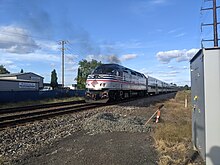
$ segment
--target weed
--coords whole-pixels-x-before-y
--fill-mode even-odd
[[[164,107],[162,111],[162,116],[163,122],[157,125],[157,126],[153,134],[153,136],[155,140],[155,146],[160,154],[160,156],[158,164],[160,165],[175,164],[179,164],[183,163],[186,159],[186,152],[190,149],[189,144],[191,144],[191,135],[192,137],[191,128],[191,116],[190,101],[190,91],[180,91],[176,94],[175,98],[165,102]],[[185,98],[187,98],[189,103],[188,108],[184,108]]]

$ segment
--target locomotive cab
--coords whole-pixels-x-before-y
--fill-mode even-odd
[[[105,64],[98,66],[88,77],[86,83],[87,92],[86,93],[86,101],[90,100],[98,102],[102,100],[115,100],[122,99],[134,96],[142,96],[146,94],[147,94],[147,78],[142,74],[133,70],[129,69],[117,64]]]
[[[104,64],[100,66],[99,66],[89,75],[88,76],[86,83],[86,89],[87,87],[86,96],[86,100],[87,102],[91,102],[91,100],[98,102],[107,102],[110,98],[114,97],[112,95],[112,93],[115,93],[110,91],[114,90],[117,90],[121,88],[120,83],[120,82],[122,79],[122,72],[120,68],[119,68],[117,64]]]

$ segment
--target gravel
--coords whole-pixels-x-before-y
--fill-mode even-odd
[[[144,126],[144,124],[146,121],[146,119],[142,117],[133,116],[129,116],[116,113],[112,113],[106,112],[108,113],[103,112],[105,113],[99,113],[85,120],[85,121],[83,124],[83,129],[93,134],[109,132],[117,132],[122,131],[134,133],[137,132],[148,132],[150,131],[150,127],[148,126],[149,127]]]
[[[116,105],[98,108],[92,110],[55,117],[47,120],[37,121],[27,124],[5,129],[0,131],[0,165],[2,161],[4,165],[5,164],[10,164],[18,160],[23,156],[33,151],[37,151],[50,146],[55,142],[60,140],[71,135],[80,130],[84,130],[88,132],[88,134],[94,134],[117,131],[118,132],[147,132],[151,131],[151,127],[149,124],[146,128],[144,124],[148,118],[152,115],[155,110],[156,106],[150,106],[150,100],[154,102],[159,99],[161,99],[161,96],[157,96],[149,99],[141,99],[137,101],[133,101],[128,103],[123,103],[119,105]],[[164,98],[168,98],[168,96],[164,96]],[[170,98],[174,95],[169,95]]]
[[[75,115],[71,115],[69,116],[65,115],[63,116],[54,118],[49,120],[38,121],[31,123],[33,124],[28,124],[24,126],[17,126],[14,128],[9,128],[4,130],[0,132],[0,146],[1,144],[0,153],[1,156],[4,160],[6,165],[9,161],[19,158],[22,155],[29,152],[30,151],[36,150],[46,146],[49,145],[56,140],[67,137],[68,136],[81,129],[81,124],[79,116]]]

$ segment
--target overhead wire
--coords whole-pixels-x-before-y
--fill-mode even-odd
[[[66,49],[67,50],[70,52],[72,53],[70,54],[74,54],[81,55],[81,54],[78,50],[70,48],[67,44]]]
[[[25,34],[18,33],[6,31],[4,30],[0,30],[0,34],[11,36],[17,35],[18,36],[23,36],[31,38],[44,39],[44,40],[56,42],[57,41],[55,41],[51,39],[42,37],[36,36]]]
[[[40,45],[44,45],[45,44],[40,44],[38,43],[40,42],[33,39],[37,39],[49,41],[53,43],[57,43],[57,45],[59,41],[55,41],[51,39],[44,37],[32,35],[20,33],[18,32],[14,32],[3,30],[1,28],[0,33],[1,34],[7,36],[14,36],[27,37],[34,40],[33,41],[34,44],[25,43],[12,41],[0,41],[0,43],[4,43],[7,44],[12,43],[18,45],[22,45],[40,47]],[[69,41],[68,40],[66,46],[69,50],[69,53],[74,54],[76,54],[81,55],[86,53],[84,51],[79,49],[78,47],[78,49],[72,46],[74,45]]]
[[[81,50],[74,48],[71,42],[69,40],[67,46],[69,46],[71,50],[72,49],[74,51],[76,51],[79,55],[84,54]]]
[[[12,41],[0,41],[0,43],[5,44],[13,43],[13,44],[21,46],[23,45],[30,46],[38,47],[40,45],[34,44],[24,43]]]

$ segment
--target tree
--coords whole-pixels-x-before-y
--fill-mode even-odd
[[[90,74],[91,74],[92,70],[93,70],[98,66],[102,64],[101,61],[99,62],[93,59],[94,60],[90,61],[85,60],[79,61],[79,65],[77,77],[77,88],[80,89],[85,89],[87,76]]]
[[[185,89],[183,90],[190,90],[191,88],[187,85],[186,84],[183,88]]]
[[[2,65],[0,65],[0,74],[9,74],[10,72]]]
[[[54,89],[58,87],[58,84],[57,79],[58,81],[56,70],[54,69],[51,73],[51,83],[50,83],[52,88]]]
[[[24,73],[23,69],[21,69],[20,73]]]

